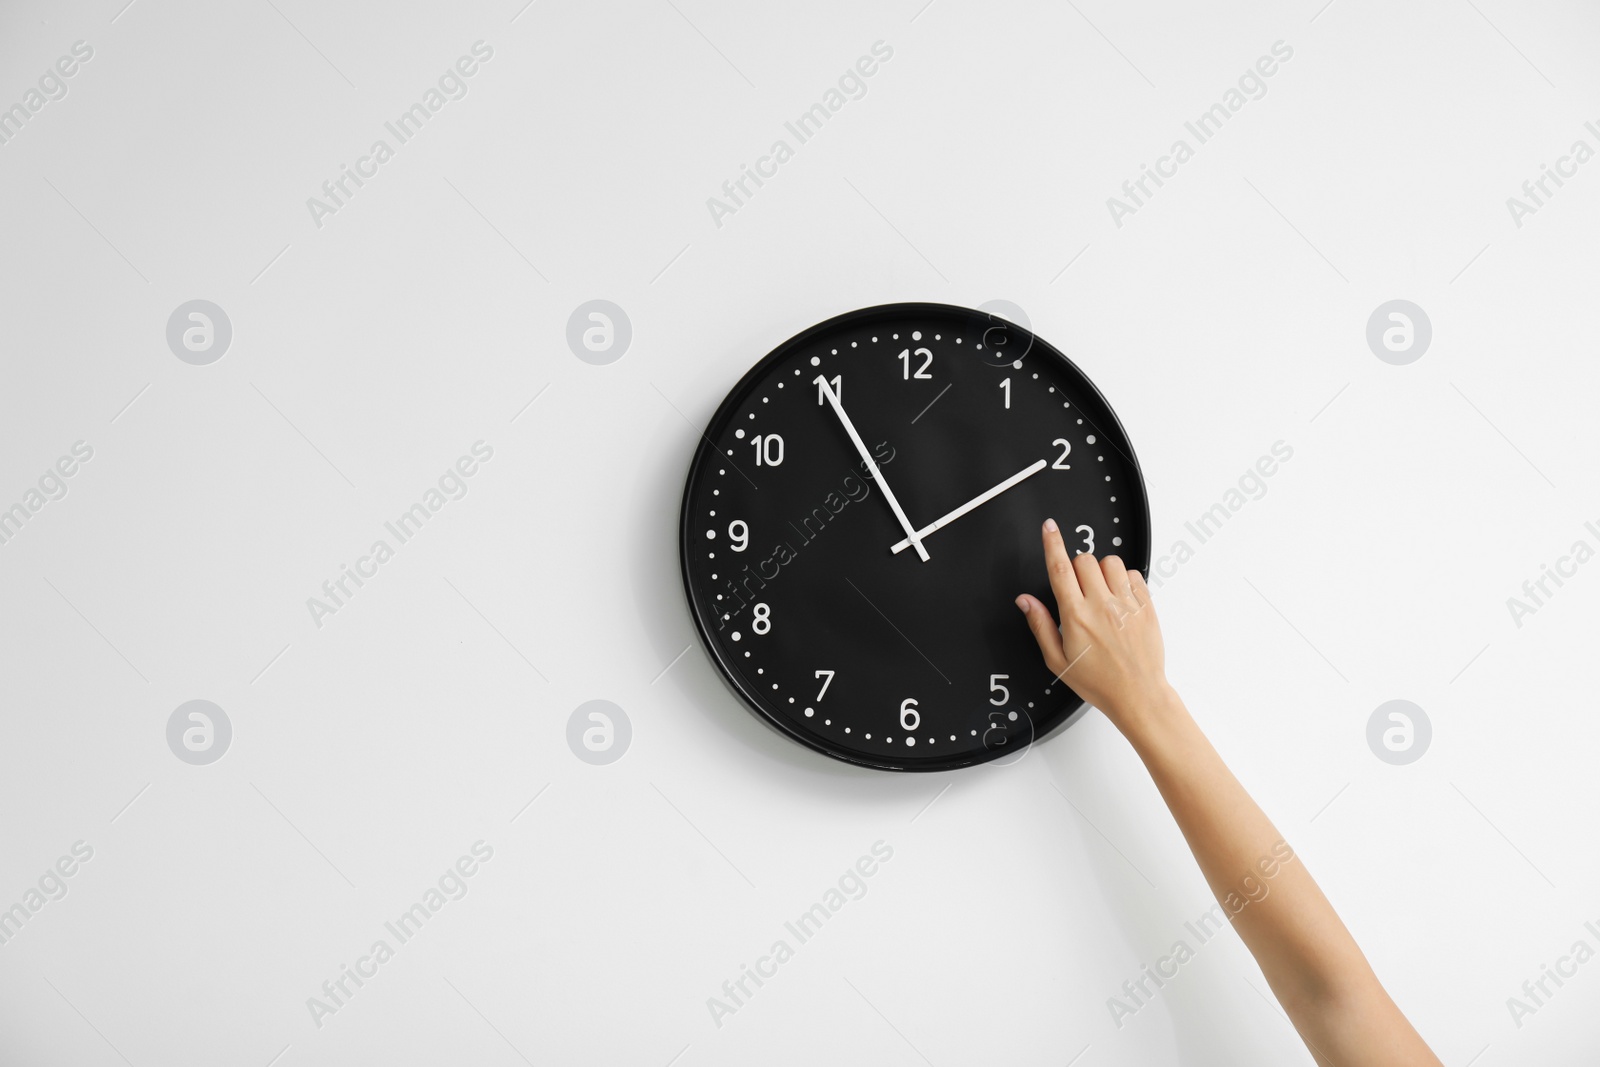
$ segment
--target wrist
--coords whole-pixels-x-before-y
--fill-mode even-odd
[[[1125,736],[1141,754],[1179,730],[1189,718],[1187,710],[1175,689],[1163,677],[1158,684],[1133,697],[1118,708],[1113,720]]]

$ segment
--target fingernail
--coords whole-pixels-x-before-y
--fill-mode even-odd
[[[1019,595],[1015,600],[1016,606],[1025,614],[1029,611],[1028,604],[1026,597]]]
[[[1044,530],[1048,532],[1058,532],[1058,528],[1057,524],[1053,518],[1047,518],[1044,523]]]

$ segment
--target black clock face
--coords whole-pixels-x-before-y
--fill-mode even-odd
[[[1097,390],[1061,353],[1026,330],[979,311],[936,304],[898,304],[852,312],[815,326],[778,347],[751,370],[719,407],[694,457],[685,491],[680,534],[685,587],[699,633],[725,677],[753,710],[794,739],[838,759],[890,770],[943,770],[1013,755],[1062,724],[1083,705],[1081,699],[1048,671],[1014,598],[1027,591],[1054,605],[1042,559],[1039,527],[1048,516],[1058,520],[1070,550],[1119,555],[1130,568],[1146,568],[1150,549],[1148,508],[1140,469],[1120,424]]]

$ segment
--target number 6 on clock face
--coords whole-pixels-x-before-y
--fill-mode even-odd
[[[707,426],[691,463],[680,515],[679,550],[685,592],[700,641],[737,700],[786,737],[834,758],[885,771],[944,771],[1017,754],[1076,719],[1083,701],[1044,666],[1033,637],[1011,600],[1021,591],[1052,602],[1038,534],[1046,517],[1061,520],[1072,551],[1121,556],[1128,569],[1148,569],[1151,531],[1144,482],[1130,442],[1107,402],[1076,366],[1044,340],[993,314],[940,304],[897,304],[855,312],[824,322],[778,345],[732,388]]]
[[[921,722],[921,715],[917,709],[918,701],[913,698],[907,698],[900,705],[900,725],[902,729],[913,731],[919,727]]]

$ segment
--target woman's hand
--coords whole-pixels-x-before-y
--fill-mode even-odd
[[[1439,1061],[1389,997],[1357,945],[1298,857],[1225,765],[1166,680],[1162,637],[1146,584],[1114,555],[1100,561],[1087,554],[1070,557],[1055,521],[1044,522],[1044,557],[1061,618],[1059,630],[1049,609],[1029,594],[1016,597],[1051,671],[1079,695],[1102,710],[1134,746],[1172,812],[1218,902],[1253,956],[1317,1063],[1371,1067],[1439,1067]]]
[[[1087,552],[1071,558],[1054,519],[1045,521],[1042,534],[1047,571],[1061,617],[1060,629],[1047,606],[1027,593],[1016,598],[1040,647],[1048,669],[1084,699],[1102,711],[1131,740],[1176,700],[1164,672],[1164,647],[1150,592],[1138,570],[1130,572],[1116,555],[1100,561]]]

